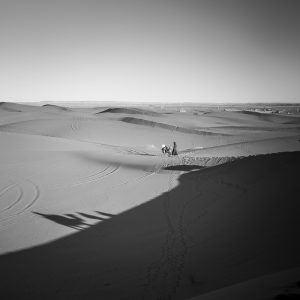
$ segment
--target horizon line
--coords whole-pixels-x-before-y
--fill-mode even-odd
[[[214,101],[208,102],[204,102],[182,101],[173,101],[169,102],[161,101],[129,101],[107,100],[52,100],[48,101],[45,100],[41,101],[10,101],[3,101],[7,103],[26,104],[24,103],[31,104],[64,103],[69,104],[67,103],[78,104],[91,104],[95,103],[95,104],[99,103],[108,104],[139,104],[168,105],[182,105],[186,104],[191,105],[249,105],[247,104],[256,105],[263,104],[268,105],[272,104],[273,105],[300,105],[300,101],[290,102],[266,102],[262,101],[250,102],[233,102],[229,101],[223,102]]]

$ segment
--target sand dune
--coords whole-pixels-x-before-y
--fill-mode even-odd
[[[109,108],[102,111],[97,113],[97,114],[102,113],[109,113],[126,114],[139,114],[143,115],[156,116],[161,115],[158,113],[153,111],[137,108]]]
[[[299,151],[299,136],[288,136],[286,137],[282,137],[256,140],[252,141],[241,142],[223,145],[215,146],[204,148],[199,149],[195,148],[182,150],[180,153],[183,154],[187,154],[191,156],[209,156],[207,155],[216,156],[247,156],[252,155],[272,153],[290,151]]]
[[[299,278],[299,208],[298,201],[299,187],[297,176],[300,165],[300,133],[294,118],[270,121],[251,114],[217,111],[199,115],[176,112],[166,114],[157,109],[157,115],[147,114],[148,108],[139,110],[142,118],[132,118],[133,111],[120,108],[122,112],[95,114],[95,109],[78,108],[66,110],[58,106],[35,107],[4,102],[0,107],[0,170],[0,252],[1,282],[1,295],[6,299],[67,299],[99,298],[108,299],[201,299],[258,299],[262,296],[267,299],[283,293],[296,293],[296,283]],[[170,157],[161,153],[161,144],[170,144],[177,141],[179,156]]]
[[[191,134],[204,135],[219,135],[213,133],[211,132],[203,131],[192,129],[180,127],[162,123],[156,122],[138,118],[129,117],[125,117],[121,119],[121,121],[132,124],[148,126],[161,128],[173,131],[181,132]],[[222,134],[218,134],[221,135],[224,135]]]
[[[160,179],[170,187],[165,193],[152,199],[146,203],[119,214],[112,210],[101,211],[100,208],[87,212],[80,211],[74,212],[67,211],[63,214],[46,212],[40,207],[35,208],[32,217],[36,222],[70,228],[78,233],[35,248],[5,255],[0,258],[0,264],[6,271],[5,277],[1,279],[5,292],[12,297],[50,298],[77,299],[84,297],[95,297],[100,294],[105,299],[116,299],[121,296],[129,299],[151,299],[160,298],[184,299],[195,294],[203,294],[237,283],[271,274],[279,273],[299,265],[299,245],[297,238],[300,233],[298,195],[299,188],[296,176],[300,165],[300,153],[290,153],[255,157],[241,160],[213,168],[180,175],[176,186],[177,173],[176,168],[163,175],[168,180]],[[296,281],[299,271],[288,277],[290,285]],[[281,292],[276,290],[266,291],[262,288],[269,296]],[[88,220],[97,220],[101,222],[96,225],[90,225]],[[287,280],[283,272],[283,278],[279,282]]]
[[[9,112],[19,112],[23,111],[21,109],[14,106],[4,102],[1,102],[0,105],[1,110]]]
[[[20,104],[7,102],[1,102],[0,105],[0,111],[2,110],[8,112],[30,112],[41,111],[41,107],[37,106],[33,106],[24,104]]]
[[[208,117],[217,117],[221,120],[227,122],[232,122],[232,124],[242,125],[243,124],[255,124],[256,126],[260,126],[260,123],[267,127],[269,125],[274,126],[282,124],[300,124],[300,118],[296,116],[292,116],[275,114],[260,113],[256,112],[246,111],[236,111],[230,112],[226,111],[224,112],[211,112],[206,115]]]
[[[293,117],[285,115],[274,114],[266,113],[262,113],[250,111],[243,111],[239,113],[246,114],[255,116],[259,119],[266,121],[278,123],[296,124],[300,124],[300,118],[298,117]]]
[[[43,105],[44,108],[56,110],[63,111],[71,111],[71,109],[66,107],[56,105],[50,104],[47,104]]]

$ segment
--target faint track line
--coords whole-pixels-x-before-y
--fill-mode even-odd
[[[0,197],[6,193],[7,191],[17,185],[14,183],[11,184],[3,188],[0,192]]]
[[[12,183],[2,189],[0,192],[0,197],[1,197],[7,193],[5,192],[7,192],[13,188],[17,186],[16,185],[15,183]],[[6,208],[4,208],[4,209],[0,211],[0,214],[1,212],[6,210]]]
[[[22,208],[17,209],[10,214],[7,214],[3,216],[5,217],[0,219],[0,223],[10,221],[23,214],[27,211],[32,207],[33,207],[40,197],[41,192],[39,186],[35,183],[28,179],[23,179],[19,182],[15,183],[16,187],[17,185],[19,190],[19,195],[15,201],[7,207],[5,208],[5,212],[10,212],[11,209],[19,205],[17,204],[22,204],[24,201],[24,204]],[[32,193],[33,191],[33,195],[31,195]],[[2,213],[4,212],[3,210]]]
[[[41,192],[39,187],[38,186],[38,185],[27,179],[26,181],[30,183],[33,187],[34,189],[34,193],[35,193],[33,198],[32,199],[18,214],[19,215],[26,211],[30,208],[36,203],[40,196]]]
[[[74,120],[73,118],[70,126],[72,131],[73,132],[75,133],[80,130],[80,125],[81,119],[79,118],[74,118]]]
[[[193,199],[183,199],[183,201],[178,201],[172,202],[172,192],[175,185],[174,181],[181,172],[177,172],[171,171],[168,180],[168,187],[163,200],[163,211],[166,222],[166,233],[164,242],[162,244],[161,254],[159,259],[151,263],[147,269],[143,294],[141,299],[158,299],[167,300],[174,298],[181,284],[183,271],[184,271],[185,261],[188,251],[188,243],[184,225],[186,209]],[[162,167],[170,166],[170,162],[163,158]],[[171,165],[174,165],[175,161],[171,161]]]
[[[104,169],[102,169],[88,176],[80,178],[78,181],[74,182],[64,186],[59,186],[53,189],[62,189],[76,187],[82,185],[98,182],[109,176],[115,173],[120,167],[119,165],[113,166],[114,165],[109,165]]]
[[[1,213],[6,211],[10,209],[14,206],[18,204],[22,198],[23,194],[23,192],[21,188],[16,184],[14,184],[15,188],[16,186],[19,191],[19,195],[15,201],[11,204],[2,210]]]

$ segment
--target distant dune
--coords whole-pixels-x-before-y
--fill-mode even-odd
[[[95,114],[104,113],[110,113],[127,114],[139,114],[152,116],[156,116],[161,115],[158,113],[153,111],[141,109],[135,108],[109,108]]]
[[[22,104],[6,102],[1,102],[0,105],[0,111],[15,112],[32,112],[39,111],[41,108],[38,106],[34,106]]]
[[[259,119],[267,121],[272,122],[287,124],[300,124],[300,117],[293,117],[285,115],[275,114],[267,113],[263,113],[251,111],[241,111],[240,113],[244,114],[251,115],[258,117]]]
[[[4,111],[13,112],[19,112],[23,111],[17,106],[19,105],[13,105],[5,102],[1,102],[0,105],[0,109]]]
[[[45,108],[47,108],[55,110],[64,111],[71,111],[71,109],[66,107],[55,105],[50,104],[46,104],[42,106]]]
[[[222,134],[216,134],[212,132],[204,131],[193,129],[185,128],[177,126],[162,123],[138,118],[130,117],[123,117],[125,118],[121,118],[121,121],[132,124],[138,125],[142,125],[147,126],[160,128],[189,134],[206,135],[224,135]]]

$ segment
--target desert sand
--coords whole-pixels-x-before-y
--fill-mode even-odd
[[[286,299],[300,293],[300,207],[299,203],[300,131],[300,117],[296,115],[267,114],[244,111],[230,111],[211,109],[180,112],[151,106],[139,107],[113,107],[71,108],[54,105],[34,106],[11,103],[0,103],[0,295],[1,299],[207,299]],[[172,145],[173,141],[177,141],[179,156],[170,157],[161,153],[161,144]]]

